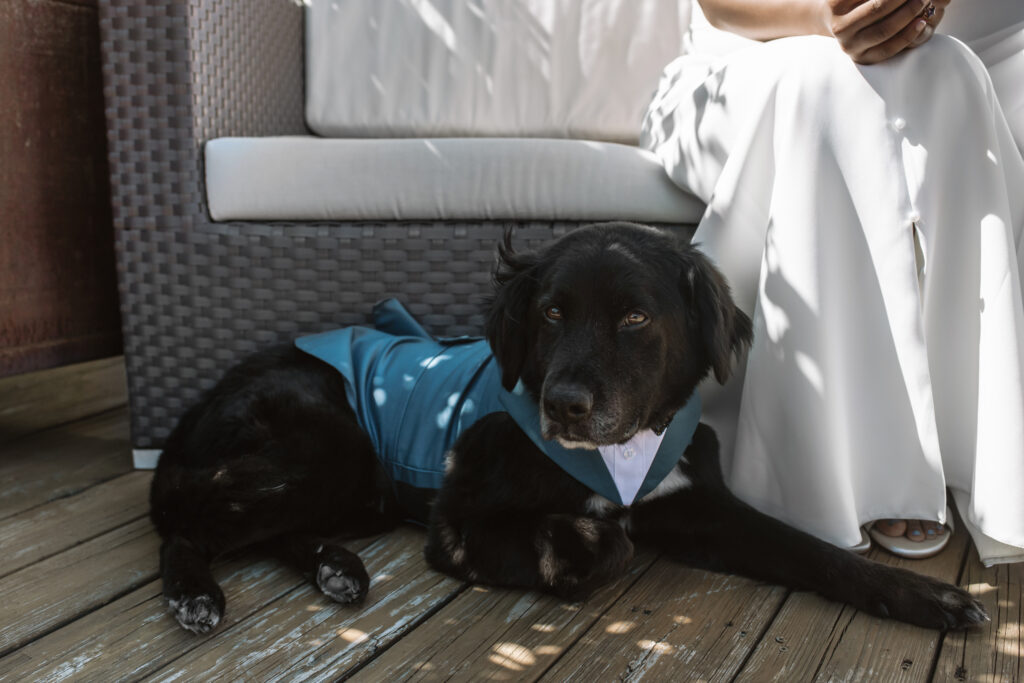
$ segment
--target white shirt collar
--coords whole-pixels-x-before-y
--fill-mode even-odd
[[[652,430],[645,430],[638,433],[625,443],[599,447],[599,451],[609,473],[613,479],[624,505],[632,504],[645,479],[658,451],[665,433],[657,434]]]

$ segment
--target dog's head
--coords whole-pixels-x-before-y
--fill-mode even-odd
[[[604,223],[579,228],[538,253],[518,253],[513,250],[509,233],[499,251],[495,294],[486,327],[487,337],[502,370],[502,384],[510,391],[520,379],[539,404],[543,437],[558,440],[564,447],[590,447],[625,442],[639,430],[662,426],[685,404],[701,380],[712,370],[720,383],[728,378],[734,361],[752,341],[751,321],[734,304],[723,275],[698,250],[655,228],[627,223]]]

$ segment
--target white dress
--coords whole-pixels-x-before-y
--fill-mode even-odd
[[[987,4],[1000,13],[994,38],[989,25],[969,36],[994,74],[961,42],[943,34],[880,65],[858,66],[828,37],[804,36],[759,43],[711,28],[696,7],[687,54],[668,66],[645,119],[641,143],[658,155],[672,180],[709,204],[695,238],[729,278],[738,304],[754,318],[756,337],[745,366],[723,390],[709,383],[702,388],[706,418],[720,434],[726,478],[734,493],[758,508],[840,546],[857,544],[862,524],[887,517],[944,520],[948,486],[986,564],[1024,560],[1024,310],[1020,273],[1024,254],[1024,96],[1024,4],[1018,0],[958,0],[973,11]],[[958,25],[954,0],[942,28]]]

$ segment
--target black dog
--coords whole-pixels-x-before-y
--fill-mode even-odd
[[[636,543],[648,545],[683,563],[817,592],[870,613],[937,629],[965,627],[988,619],[981,605],[960,589],[914,573],[874,563],[788,527],[736,500],[722,483],[714,431],[702,424],[657,487],[627,507],[596,494],[549,459],[506,412],[491,412],[468,427],[449,455],[443,486],[432,502],[426,558],[439,570],[464,580],[541,590],[576,601],[625,571]],[[344,603],[359,602],[370,583],[360,558],[324,537],[368,535],[388,528],[412,512],[402,508],[347,400],[345,381],[335,368],[291,346],[257,354],[233,369],[181,421],[167,442],[152,485],[151,516],[163,540],[161,559],[164,593],[182,626],[198,633],[215,628],[224,610],[224,598],[209,570],[210,559],[226,550],[259,542],[306,573],[328,597]],[[486,333],[507,390],[520,380],[539,408],[542,436],[572,448],[624,443],[640,430],[662,430],[710,371],[722,383],[751,340],[751,321],[735,307],[723,277],[697,250],[662,232],[628,223],[593,225],[574,231],[538,254],[515,254],[505,238]]]

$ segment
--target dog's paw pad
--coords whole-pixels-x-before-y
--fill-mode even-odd
[[[175,600],[169,600],[169,606],[179,624],[186,629],[197,634],[205,634],[214,629],[220,622],[222,615],[222,611],[213,597],[208,595],[196,595],[198,596],[185,597]]]
[[[361,602],[367,595],[369,584],[368,580],[364,577],[351,574],[343,568],[338,568],[323,562],[319,567],[317,573],[317,584],[322,592],[336,602],[347,604]]]
[[[991,620],[983,605],[966,592],[957,588],[950,588],[940,595],[939,601],[943,608],[946,628],[955,629],[965,628],[978,625]]]
[[[891,616],[902,621],[929,628],[944,630],[962,629],[980,625],[990,619],[983,605],[967,592],[957,587],[925,577],[912,575],[899,577],[903,580],[903,590],[883,601],[880,609],[873,612],[881,616]]]

